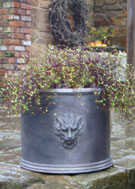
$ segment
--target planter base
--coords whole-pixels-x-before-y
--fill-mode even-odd
[[[108,168],[112,166],[113,164],[113,162],[111,158],[110,158],[103,161],[95,162],[95,163],[75,165],[63,165],[65,166],[57,165],[41,164],[34,163],[27,161],[26,161],[23,159],[21,159],[21,161],[20,165],[22,168],[37,172],[44,173],[62,174],[68,174],[85,173],[97,171],[103,170]]]

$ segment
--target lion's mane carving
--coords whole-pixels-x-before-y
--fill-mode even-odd
[[[82,134],[83,132],[82,133],[84,125],[84,124],[82,120],[82,117],[79,115],[78,115],[71,113],[66,113],[58,117],[56,117],[55,122],[55,134],[60,137],[61,141],[62,144],[64,148],[71,149],[77,145],[78,140],[78,136]]]

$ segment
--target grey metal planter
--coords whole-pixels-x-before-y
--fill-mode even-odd
[[[112,160],[110,156],[110,124],[109,111],[98,109],[95,100],[94,91],[100,91],[103,89],[93,89],[91,88],[87,89],[56,89],[46,92],[41,92],[41,97],[42,107],[46,106],[48,102],[46,95],[51,96],[51,100],[57,104],[49,104],[49,111],[45,114],[33,108],[34,114],[31,113],[32,110],[22,114],[21,122],[22,134],[22,150],[21,167],[30,170],[38,172],[46,173],[63,174],[70,174],[83,173],[97,171],[102,170],[108,168],[113,164]]]

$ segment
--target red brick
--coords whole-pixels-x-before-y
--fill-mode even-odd
[[[10,33],[10,38],[13,39],[25,39],[25,35],[21,33]]]
[[[14,56],[18,58],[19,56],[20,58],[20,53],[19,52],[15,52],[14,55]]]
[[[12,64],[3,64],[3,67],[2,68],[6,70],[14,70],[14,65]]]
[[[15,8],[19,8],[20,4],[19,2],[14,2],[14,6]]]
[[[20,40],[16,39],[7,39],[3,41],[4,45],[19,45],[20,44]]]
[[[31,33],[31,29],[29,28],[21,28],[21,33],[29,33],[27,34]]]
[[[21,21],[9,21],[9,26],[14,27],[24,27],[25,26],[25,22]]]
[[[9,70],[11,71],[7,70],[6,69],[6,73],[8,73],[8,75],[12,75],[13,73],[13,71]]]
[[[0,64],[4,64],[8,62],[8,58],[4,57],[1,57],[0,60]],[[2,67],[3,69],[3,66]]]
[[[11,36],[8,36],[11,34],[5,33],[0,33],[0,39],[7,39]]]
[[[2,52],[0,50],[0,56],[2,56]]]
[[[20,33],[15,33],[14,36],[15,39],[24,39],[25,38],[24,34]]]
[[[29,55],[28,52],[20,52],[20,57],[27,57],[28,59]]]
[[[26,41],[27,40],[31,40],[31,35],[27,34],[25,36]]]
[[[16,63],[16,59],[14,58],[8,58],[8,63],[12,63],[10,64]]]
[[[31,26],[31,22],[27,22],[25,23],[26,27],[30,28]]]
[[[18,27],[10,27],[10,32],[14,32],[19,33],[20,32],[20,28]]]
[[[4,20],[3,19],[0,23],[0,27],[1,26],[5,27],[8,26],[8,22]]]
[[[4,15],[3,18],[3,20],[8,20],[9,16],[8,15]]]
[[[26,51],[30,52],[31,51],[31,47],[26,47]]]
[[[5,70],[0,69],[0,76],[4,76],[6,72]]]
[[[8,50],[13,51],[15,50],[15,46],[14,45],[10,45],[9,47],[8,45]]]
[[[0,87],[4,87],[4,82],[2,81],[0,81]]]
[[[31,6],[25,3],[21,3],[21,8],[23,9],[27,9],[25,10],[30,9],[31,9]]]
[[[20,32],[20,28],[18,27],[3,27],[3,30],[2,31],[6,33],[19,32]]]
[[[31,15],[31,10],[26,10],[26,15]]]
[[[13,14],[21,15],[25,15],[26,11],[21,9],[16,9],[18,8],[14,9],[10,9],[10,13]]]
[[[8,14],[8,10],[6,9],[1,9],[0,12],[1,15],[5,15]]]

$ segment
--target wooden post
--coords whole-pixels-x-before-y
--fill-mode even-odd
[[[128,63],[135,66],[135,0],[128,0],[127,5],[127,47],[128,59]]]

